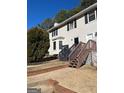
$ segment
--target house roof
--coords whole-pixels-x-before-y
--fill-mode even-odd
[[[83,10],[69,18],[64,21],[60,23],[56,26],[55,26],[48,30],[48,32],[50,32],[61,27],[65,25],[69,22],[75,19],[79,18],[92,9],[96,8],[97,7],[97,3],[94,4]]]

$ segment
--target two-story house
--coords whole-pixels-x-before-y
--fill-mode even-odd
[[[85,43],[90,39],[95,40],[96,40],[97,34],[97,3],[96,3],[92,5],[78,13],[62,22],[62,23],[57,24],[56,22],[53,28],[52,26],[52,28],[48,30],[49,34],[50,43],[49,54],[49,55],[58,54],[61,50],[63,45],[68,45],[68,47],[70,47],[74,44],[76,43],[77,44],[81,41]]]

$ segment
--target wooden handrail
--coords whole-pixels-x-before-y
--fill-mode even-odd
[[[73,44],[70,48],[66,48],[65,50],[64,46],[63,48],[59,53],[58,58],[61,60],[67,61],[68,59],[68,57],[72,50],[73,52],[74,48],[75,50],[76,44]],[[66,50],[66,54],[65,53]]]
[[[69,61],[70,61],[74,58],[75,58],[78,53],[79,53],[82,48],[82,45],[86,44],[82,42],[81,42],[75,47],[76,48],[72,50],[74,51],[71,51],[70,55],[69,53]]]
[[[76,44],[74,44],[69,48],[70,50],[71,52],[76,46]]]
[[[82,54],[84,50],[86,49],[94,49],[95,51],[96,47],[95,50],[93,46],[92,48],[90,45],[90,42],[95,43],[97,43],[95,41],[91,40],[89,40],[83,47],[82,49],[76,57],[80,56],[81,52]]]
[[[72,51],[69,55],[69,57],[72,55],[75,50],[79,47],[81,42],[75,47],[74,51],[73,49]]]
[[[79,67],[82,63],[83,60],[84,62],[84,60],[87,56],[89,51],[94,50],[96,50],[96,42],[92,40],[89,40],[84,46],[77,56],[76,57],[77,61],[78,59],[78,65]]]

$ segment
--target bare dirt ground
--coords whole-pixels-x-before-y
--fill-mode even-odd
[[[27,74],[27,76],[31,76],[40,74],[45,73],[56,70],[68,67],[68,64],[64,64],[66,65],[62,65],[49,68],[36,70],[34,71],[29,71]]]
[[[30,71],[35,71],[39,70],[53,67],[58,66],[64,65],[68,63],[69,62],[59,61],[57,58],[56,60],[52,60],[46,63],[37,65],[31,65],[27,67],[27,71],[29,72]]]
[[[96,86],[97,88],[97,72],[96,68],[93,67],[89,65],[84,65],[84,66],[78,69],[74,68],[72,68],[68,67],[57,70],[56,70],[49,72],[36,75],[30,76],[27,77],[28,88],[29,87],[42,88],[42,93],[52,93],[52,87],[47,85],[45,81],[49,79],[51,79],[55,80],[59,82],[59,86],[60,85],[62,86],[78,93],[96,93],[97,89]],[[42,66],[38,66],[40,67],[38,68],[37,69],[40,69],[44,65],[40,65]],[[48,67],[52,66],[49,63]],[[57,64],[55,61],[56,65],[57,67]],[[61,64],[59,63],[58,63],[59,65]],[[53,64],[52,65],[53,67]],[[36,70],[36,68],[35,69]]]

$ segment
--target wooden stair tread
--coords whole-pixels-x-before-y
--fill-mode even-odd
[[[74,50],[72,54],[71,52],[72,56],[68,59],[70,59],[70,64],[72,67],[76,67],[74,66],[79,67],[83,64],[85,64],[86,59],[90,52],[96,50],[96,42],[92,40],[87,41],[89,42],[83,44],[83,43],[80,42],[77,46],[79,47],[76,47],[75,52]],[[73,53],[74,53],[74,54],[73,55]]]

